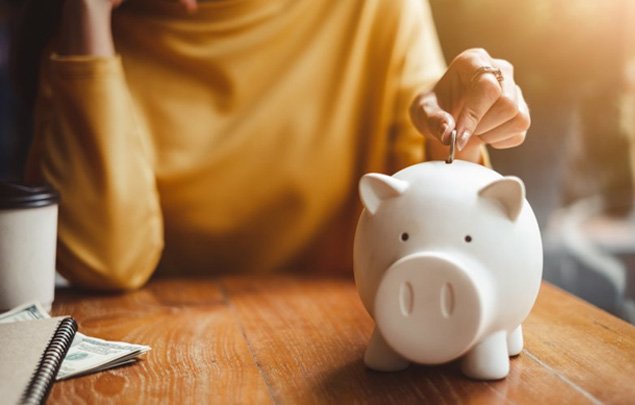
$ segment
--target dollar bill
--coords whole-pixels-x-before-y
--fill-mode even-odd
[[[0,314],[0,323],[6,323],[18,321],[24,321],[47,318],[51,318],[48,314],[39,303],[35,302],[31,303],[25,304],[8,311]]]
[[[56,380],[60,380],[96,372],[135,362],[140,355],[151,350],[150,346],[114,341],[109,341],[88,336],[77,332],[73,341],[60,367]],[[33,302],[22,305],[0,315],[0,323],[34,320],[38,319],[51,318],[38,302]]]

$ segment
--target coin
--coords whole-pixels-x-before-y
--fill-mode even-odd
[[[456,146],[456,142],[457,134],[456,130],[451,131],[450,139],[450,143],[449,156],[447,160],[446,161],[447,164],[451,164],[454,160]]]

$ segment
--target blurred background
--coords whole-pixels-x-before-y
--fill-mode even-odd
[[[635,164],[635,23],[635,0],[430,0],[440,40],[448,63],[462,50],[472,47],[486,48],[493,57],[508,59],[516,67],[516,79],[523,90],[532,114],[532,125],[525,143],[516,149],[490,152],[494,168],[501,173],[517,175],[525,181],[528,198],[538,218],[542,230],[545,253],[544,278],[618,316],[635,324],[635,216],[633,212]],[[11,19],[18,1],[0,0],[0,179],[19,179],[29,141],[28,117],[22,115],[10,84],[8,69],[9,40]]]
[[[527,186],[527,197],[538,218],[542,230],[545,255],[544,278],[565,289],[635,324],[635,217],[633,213],[635,149],[635,24],[635,0],[430,0],[441,43],[448,63],[463,49],[482,46],[494,57],[507,59],[514,64],[516,77],[530,108],[533,123],[525,143],[517,148],[501,151],[491,150],[492,164],[498,172],[520,176]]]

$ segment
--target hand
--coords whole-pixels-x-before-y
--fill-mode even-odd
[[[504,60],[491,58],[484,49],[471,49],[463,52],[454,59],[444,75],[430,92],[419,95],[411,106],[410,112],[414,125],[423,135],[436,138],[444,144],[449,144],[451,131],[457,129],[457,148],[462,151],[467,145],[474,146],[484,142],[498,149],[514,147],[523,143],[530,124],[530,118],[528,108],[521,91],[514,81],[512,64]],[[484,66],[499,68],[503,78],[500,82],[494,73],[486,72],[476,75],[479,69]]]

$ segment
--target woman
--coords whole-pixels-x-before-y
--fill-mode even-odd
[[[530,117],[509,63],[492,58],[484,50],[469,50],[456,57],[446,72],[428,6],[419,0],[322,2],[302,0],[127,0],[63,0],[60,29],[43,58],[35,116],[35,136],[29,163],[29,179],[46,181],[61,191],[58,270],[75,284],[104,289],[132,289],[143,285],[156,269],[181,273],[227,271],[266,272],[283,269],[333,271],[350,269],[352,235],[359,208],[355,187],[360,176],[367,171],[392,172],[425,159],[445,159],[451,131],[458,132],[459,158],[483,163],[483,144],[503,149],[523,143]]]

